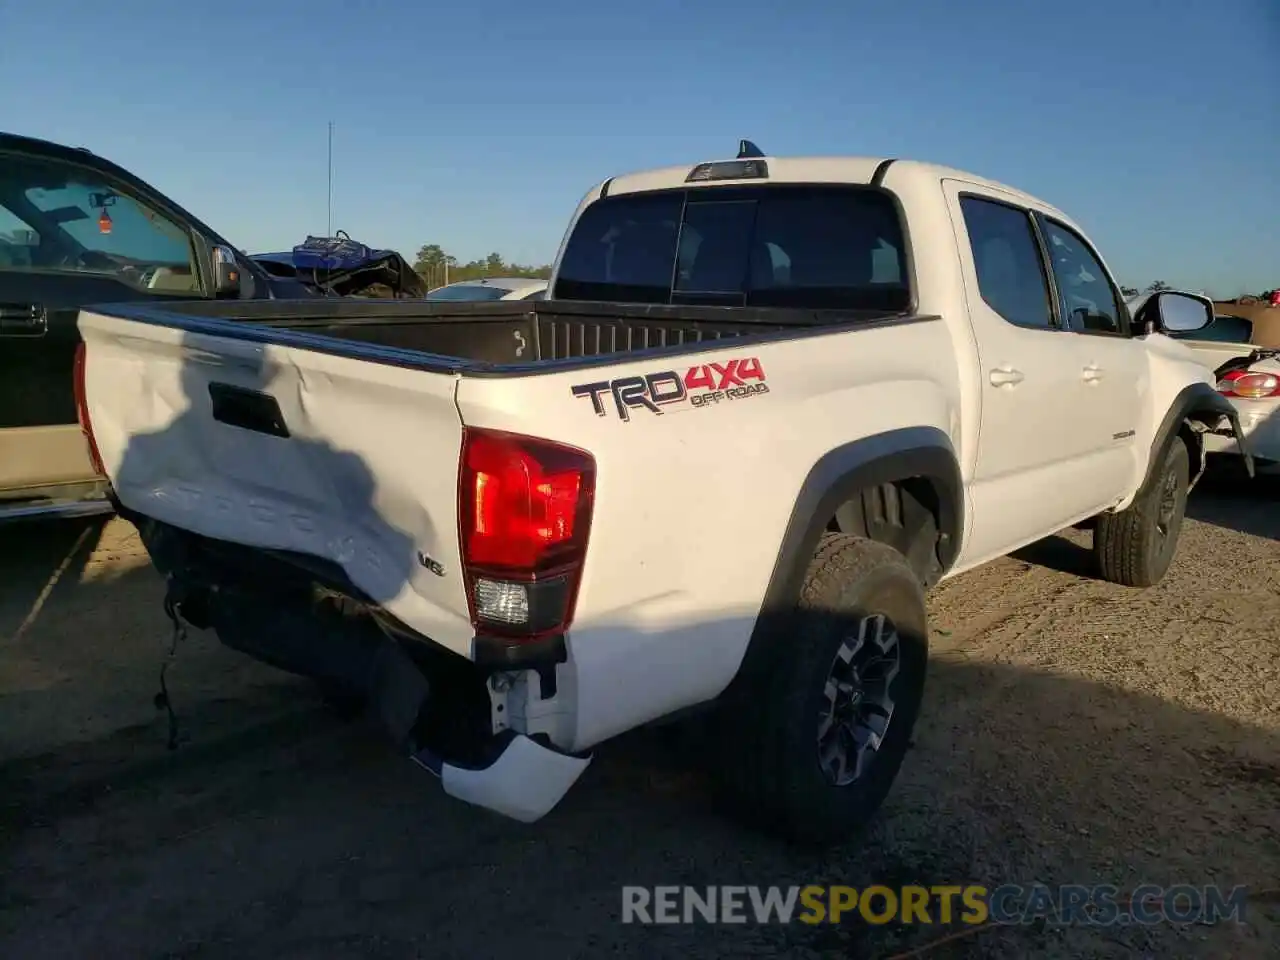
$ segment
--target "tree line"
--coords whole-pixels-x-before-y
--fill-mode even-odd
[[[432,289],[449,283],[491,277],[523,277],[549,279],[551,272],[551,264],[538,266],[510,263],[498,252],[490,253],[487,257],[462,263],[439,244],[425,244],[417,252],[413,267]]]
[[[1156,280],[1151,283],[1143,290],[1129,286],[1121,286],[1121,292],[1124,297],[1129,298],[1136,296],[1141,292],[1148,293],[1155,293],[1175,289],[1163,280]],[[1210,298],[1220,302],[1232,302],[1250,299],[1269,300],[1273,294],[1273,289],[1257,294],[1244,293],[1235,297],[1225,298]]]
[[[1163,280],[1157,280],[1150,283],[1143,291],[1135,287],[1121,285],[1121,295],[1127,298],[1137,296],[1140,292],[1153,293],[1174,289]]]

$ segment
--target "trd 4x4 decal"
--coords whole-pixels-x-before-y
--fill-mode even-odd
[[[630,421],[632,409],[644,409],[653,414],[707,407],[727,401],[744,399],[769,392],[764,372],[758,358],[752,357],[689,367],[683,375],[673,369],[641,376],[637,375],[571,386],[574,397],[589,398],[596,416],[607,416],[606,396],[610,398],[620,420]]]

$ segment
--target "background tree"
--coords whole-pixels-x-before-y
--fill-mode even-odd
[[[439,269],[445,261],[446,255],[442,247],[437,244],[426,244],[419,248],[414,265],[417,270],[422,271]]]
[[[424,244],[417,252],[414,268],[430,287],[435,288],[450,283],[487,277],[522,277],[548,279],[551,272],[551,265],[534,266],[507,262],[500,252],[492,252],[484,258],[461,263],[438,244]]]
[[[1146,288],[1146,292],[1153,293],[1170,290],[1170,286],[1163,280],[1155,280]]]
[[[1122,285],[1120,289],[1123,297],[1130,298],[1138,295],[1140,291],[1135,287],[1124,286]]]

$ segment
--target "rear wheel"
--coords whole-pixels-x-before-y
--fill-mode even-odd
[[[796,609],[776,623],[763,623],[773,648],[772,664],[744,685],[729,712],[720,740],[725,777],[743,810],[790,839],[825,844],[845,840],[863,826],[883,801],[904,758],[921,702],[927,666],[927,621],[923,592],[917,576],[900,553],[880,543],[844,534],[825,534],[809,568]]]
[[[1124,511],[1099,515],[1094,534],[1094,553],[1102,578],[1125,586],[1150,587],[1164,577],[1174,557],[1187,502],[1191,458],[1182,437],[1175,437],[1165,457],[1158,475]]]

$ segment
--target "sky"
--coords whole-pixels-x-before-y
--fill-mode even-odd
[[[1064,210],[1086,230],[1121,283],[1142,287],[1154,279],[1220,296],[1280,287],[1280,0],[896,0],[823,0],[604,3],[496,0],[474,7],[382,0],[175,3],[0,0],[0,129],[89,148],[139,174],[249,253],[287,248],[328,227],[328,123],[333,120],[333,226],[375,247],[392,247],[410,258],[423,243],[439,243],[463,262],[496,251],[519,263],[550,263],[576,204],[594,183],[631,170],[731,157],[740,138],[753,139],[767,154],[897,156],[946,164],[1016,186]]]

